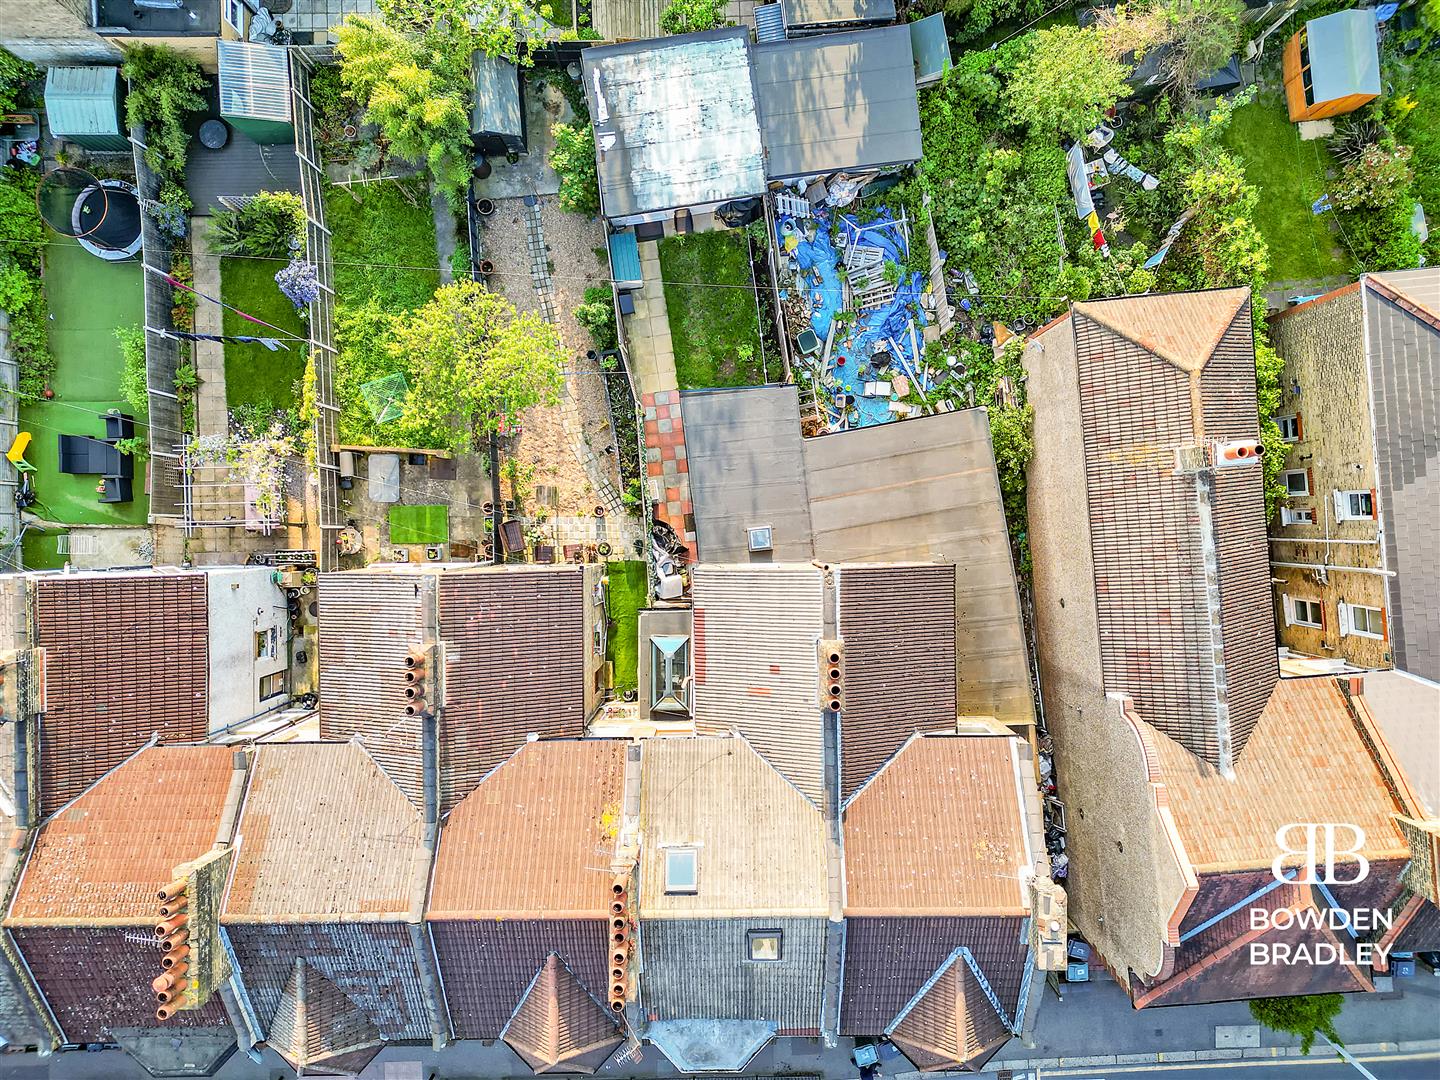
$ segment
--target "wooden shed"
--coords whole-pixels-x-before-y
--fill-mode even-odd
[[[1352,112],[1379,96],[1381,88],[1375,10],[1354,8],[1311,20],[1287,42],[1282,59],[1282,69],[1289,116],[1295,122],[1335,117]]]

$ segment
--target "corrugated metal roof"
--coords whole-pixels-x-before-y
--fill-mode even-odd
[[[766,156],[766,172],[772,180],[908,163],[921,158],[921,134],[909,29],[903,25],[861,31],[805,37],[757,45],[753,50],[755,89]]]
[[[1378,768],[1353,721],[1341,691],[1333,677],[1280,679],[1244,751],[1235,764],[1232,780],[1151,725],[1147,732],[1168,806],[1191,866],[1201,870],[1258,869],[1270,866],[1276,854],[1276,830],[1290,822],[1343,821],[1365,830],[1364,853],[1373,860],[1386,855],[1405,857],[1409,851],[1392,818],[1396,808]]]
[[[599,180],[605,216],[616,218],[756,196],[766,188],[764,158],[751,75],[747,28],[736,27],[645,42],[587,49],[581,56],[597,146]]]
[[[737,730],[778,770],[817,806],[823,797],[822,770],[823,749],[816,644],[823,631],[823,574],[813,566],[725,566],[698,565],[692,574],[693,626],[693,710],[697,731],[714,735]]]
[[[615,1019],[586,989],[557,955],[551,954],[538,972],[527,993],[503,1032],[503,1040],[537,1073],[556,1071],[593,1073],[625,1039]]]
[[[994,716],[1007,723],[1033,722],[1033,695],[1008,536],[985,410],[972,409],[804,440],[803,455],[816,559],[832,563],[886,563],[942,559],[956,564],[957,595],[958,711],[963,715]]]
[[[58,136],[115,136],[124,142],[125,134],[118,112],[119,68],[110,66],[88,67],[51,67],[47,71],[44,95],[47,120],[52,133]]]
[[[240,824],[235,864],[222,922],[348,919],[373,921],[419,919],[430,861],[419,813],[363,749],[356,744],[292,744],[263,745],[257,749]]]
[[[867,22],[882,23],[893,21],[896,17],[896,6],[893,0],[782,0],[786,24],[791,28]]]
[[[524,121],[521,100],[520,80],[517,67],[508,61],[477,51],[472,58],[474,90],[474,101],[471,113],[471,132],[519,136],[524,135]]]
[[[288,123],[292,121],[292,104],[288,53],[285,48],[266,44],[226,40],[222,38],[216,41],[218,52],[218,90],[221,115]]]
[[[145,749],[109,774],[42,827],[5,925],[154,925],[158,890],[173,879],[173,867],[203,855],[214,846],[234,774],[234,750],[220,746],[159,746]]]
[[[662,738],[649,740],[643,750],[640,812],[643,840],[640,908],[642,919],[827,915],[829,908],[824,824],[818,809],[741,738]],[[665,851],[677,846],[698,848],[698,888],[694,894],[666,894]]]
[[[442,829],[428,912],[429,919],[511,918],[583,918],[608,916],[613,876],[611,869],[623,793],[625,742],[608,740],[563,740],[525,744],[449,814]]]
[[[761,43],[784,40],[785,36],[785,27],[781,3],[757,4],[753,10],[753,18],[756,40]]]
[[[1379,95],[1381,85],[1375,9],[1355,7],[1311,20],[1305,24],[1314,102],[1320,103],[1358,94]]]
[[[622,232],[609,234],[607,240],[611,262],[613,278],[617,286],[642,283],[643,279],[638,250],[638,241],[633,231],[628,229]]]
[[[1389,588],[1391,633],[1395,667],[1440,683],[1440,552],[1435,539],[1436,506],[1440,504],[1440,445],[1435,436],[1440,423],[1440,268],[1432,268],[1367,276],[1365,292],[1367,351],[1386,565],[1397,573]]]
[[[168,741],[197,741],[206,738],[208,709],[208,608],[206,576],[202,571],[42,577],[35,584],[35,644],[46,649],[47,710],[41,728],[41,813],[49,814],[87,789],[93,782],[136,752],[155,734]]]
[[[953,564],[841,567],[836,570],[839,635],[844,642],[844,709],[841,715],[841,798],[847,798],[897,751],[913,732],[954,732],[957,717],[956,574]]]
[[[1023,808],[1025,795],[1017,762],[1017,739],[997,736],[929,736],[916,738],[859,792],[844,813],[846,917],[896,915],[936,916],[1027,914],[1029,905],[1025,885],[1037,854],[1030,851]]]

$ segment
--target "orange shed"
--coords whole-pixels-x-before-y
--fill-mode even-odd
[[[1311,20],[1287,42],[1282,59],[1282,70],[1289,115],[1292,121],[1316,120],[1350,113],[1379,96],[1381,89],[1375,10],[1354,8]]]

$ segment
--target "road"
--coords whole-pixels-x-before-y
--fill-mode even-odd
[[[1046,1069],[1013,1074],[1013,1080],[1113,1080],[1123,1077],[1127,1080],[1194,1080],[1198,1076],[1220,1073],[1233,1080],[1363,1080],[1363,1074],[1351,1066],[1328,1056],[1322,1047],[1316,1047],[1309,1058],[1181,1063],[1165,1066],[1115,1066],[1104,1068]],[[1401,1054],[1397,1055],[1363,1056],[1358,1060],[1379,1080],[1433,1080],[1440,1075],[1440,1054]]]

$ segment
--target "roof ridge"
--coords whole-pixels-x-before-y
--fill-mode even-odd
[[[1150,293],[1074,303],[1072,309],[1132,343],[1152,353],[1181,370],[1194,373],[1203,370],[1249,298],[1248,288],[1196,290],[1177,293]],[[1193,340],[1171,339],[1148,333],[1131,320],[1139,311],[1147,312],[1150,316],[1168,314],[1167,309],[1183,304],[1193,307],[1195,297],[1207,298],[1207,307],[1196,313],[1203,318],[1188,323],[1187,330],[1207,329],[1206,335]],[[1225,297],[1234,298],[1233,307]],[[1213,325],[1205,326],[1208,320],[1214,320]]]
[[[1413,297],[1405,290],[1378,276],[1366,274],[1364,278],[1367,286],[1384,298],[1438,331],[1440,331],[1440,314],[1432,310],[1429,306]]]

